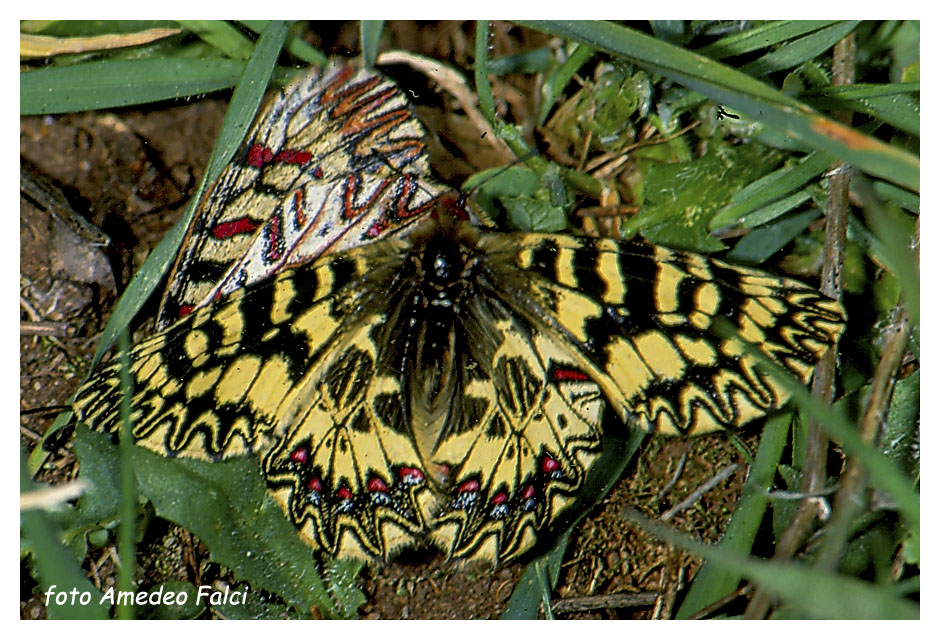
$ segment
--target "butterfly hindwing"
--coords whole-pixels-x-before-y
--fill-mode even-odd
[[[599,452],[600,428],[604,400],[597,386],[573,366],[551,340],[496,298],[481,296],[470,301],[461,323],[471,342],[482,347],[469,350],[479,377],[463,386],[459,392],[478,399],[485,409],[475,414],[476,426],[461,433],[451,433],[436,446],[435,461],[449,468],[449,491],[435,515],[433,534],[436,543],[455,557],[505,562],[527,551],[536,539],[573,500]],[[458,360],[457,368],[467,368],[466,356]]]

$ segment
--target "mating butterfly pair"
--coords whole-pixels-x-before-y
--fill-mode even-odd
[[[211,459],[240,455],[258,455],[270,491],[306,542],[331,554],[384,560],[403,547],[430,542],[454,557],[504,562],[518,557],[572,503],[600,452],[602,416],[608,405],[625,424],[667,434],[699,433],[743,424],[784,404],[789,394],[740,344],[745,340],[805,382],[822,353],[836,342],[845,324],[840,305],[799,282],[669,249],[603,239],[532,233],[500,233],[475,227],[453,197],[430,179],[420,127],[397,88],[373,72],[339,63],[302,77],[267,106],[249,134],[241,153],[204,197],[175,266],[160,314],[160,331],[131,350],[133,434],[138,443],[161,453]],[[79,419],[107,432],[119,427],[118,365],[103,367],[78,393],[74,405]],[[716,317],[726,318],[740,331],[738,338],[718,338],[709,328]]]

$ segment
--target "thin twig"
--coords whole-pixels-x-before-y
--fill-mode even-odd
[[[377,64],[405,64],[426,75],[454,97],[477,130],[485,134],[484,139],[497,151],[511,161],[515,160],[515,156],[511,152],[503,140],[496,135],[487,119],[479,110],[476,96],[468,88],[466,79],[453,69],[439,61],[405,51],[394,50],[384,52],[377,57]]]
[[[67,337],[70,328],[68,324],[64,322],[46,321],[20,321],[20,336],[35,335],[54,336]]]
[[[608,177],[614,174],[629,158],[629,152],[642,147],[661,144],[682,136],[687,132],[701,124],[701,120],[697,120],[670,135],[660,138],[656,138],[635,143],[614,154],[605,154],[591,160],[585,167],[584,171],[598,178]]]
[[[576,597],[556,599],[552,601],[552,609],[555,614],[572,613],[608,609],[641,608],[648,608],[654,604],[658,596],[656,592],[644,592],[638,593],[618,592],[618,593]]]
[[[707,492],[726,479],[737,470],[739,465],[736,462],[724,468],[707,481],[701,485],[684,500],[669,510],[660,517],[662,521],[667,522],[678,513],[690,507],[694,504]]]
[[[684,470],[685,465],[688,459],[688,452],[692,442],[687,442],[686,447],[678,461],[676,469],[672,476],[656,497],[657,502],[661,501],[670,490],[676,485]]]
[[[908,317],[906,301],[902,301],[892,312],[895,319],[887,330],[888,336],[872,380],[870,395],[859,425],[859,435],[865,442],[873,442],[879,433],[888,409],[897,373],[907,347],[911,332],[911,325]],[[834,501],[833,515],[825,529],[816,564],[821,569],[833,571],[838,565],[849,529],[860,505],[864,504],[863,494],[866,489],[867,473],[864,466],[856,457],[849,461]],[[919,220],[915,236],[919,238]],[[915,246],[919,247],[919,242],[915,242]]]
[[[32,441],[37,442],[42,439],[42,435],[28,428],[23,425],[20,426],[21,435]]]

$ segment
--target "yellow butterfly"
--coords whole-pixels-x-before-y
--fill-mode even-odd
[[[255,127],[241,164],[221,179],[254,184],[280,173],[290,177],[284,195],[232,213],[209,196],[201,228],[215,228],[249,214],[258,221],[252,236],[218,260],[228,268],[217,283],[192,286],[181,276],[170,295],[181,318],[131,350],[133,438],[161,454],[216,459],[239,455],[258,455],[271,493],[309,545],[335,555],[385,560],[404,547],[431,542],[453,557],[505,562],[524,554],[573,501],[600,452],[602,414],[608,405],[625,424],[665,434],[688,434],[741,425],[784,404],[789,394],[733,339],[718,338],[709,330],[715,317],[730,320],[744,339],[804,382],[821,354],[836,343],[845,323],[842,306],[801,283],[684,252],[611,240],[536,233],[499,233],[474,227],[460,201],[436,188],[415,197],[412,216],[355,217],[343,190],[354,170],[346,163],[321,185],[311,157],[296,167],[296,136],[308,128],[284,125],[273,146],[256,142],[265,126]],[[109,364],[79,390],[74,405],[79,419],[105,431],[117,430],[120,393],[117,364]],[[285,224],[310,211],[298,205],[297,193],[333,224],[300,226],[288,260],[262,260],[273,245],[264,225]],[[303,110],[304,96],[323,96],[322,83],[308,79],[295,102]],[[312,235],[351,238],[345,246],[300,242]],[[191,238],[187,255],[204,256],[209,239]],[[361,233],[383,218],[396,223],[371,236]],[[385,186],[410,174],[386,174],[373,163]],[[383,139],[374,129],[370,144],[378,148]],[[199,272],[185,260],[180,274]]]

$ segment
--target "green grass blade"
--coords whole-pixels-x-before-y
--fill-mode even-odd
[[[217,49],[228,57],[240,60],[246,60],[250,57],[254,46],[250,39],[229,23],[221,20],[179,20],[180,26],[190,31],[209,44]]]
[[[804,157],[796,166],[789,164],[749,184],[734,195],[727,206],[718,211],[708,224],[711,230],[736,226],[744,226],[742,221],[750,213],[773,203],[793,193],[811,181],[817,179],[830,165],[830,160],[821,154],[814,153]]]
[[[365,66],[369,68],[374,67],[377,58],[382,32],[384,25],[384,21],[380,20],[364,20],[360,22],[360,46]]]
[[[907,82],[902,83],[867,84],[863,83],[848,85],[842,85],[825,87],[806,92],[800,97],[823,97],[840,98],[848,100],[858,100],[882,97],[892,97],[900,95],[908,95],[920,92],[920,82]]]
[[[773,485],[775,473],[786,445],[792,414],[788,412],[779,414],[767,420],[754,462],[749,472],[747,481],[720,545],[724,550],[746,554],[750,552],[768,502],[766,493]],[[736,567],[707,562],[696,575],[676,615],[678,619],[686,618],[731,593],[736,589],[743,575]]]
[[[751,212],[739,220],[739,226],[743,228],[751,228],[770,223],[806,202],[811,200],[813,195],[812,188],[806,188],[771,204]]]
[[[570,528],[557,539],[551,550],[547,553],[533,560],[527,565],[508,602],[501,615],[501,619],[508,620],[531,620],[538,619],[541,607],[545,599],[545,588],[546,576],[548,582],[552,584],[557,580],[557,571],[555,577],[551,575],[553,568],[560,567],[570,536]]]
[[[755,75],[765,75],[776,71],[793,68],[816,57],[828,49],[855,29],[860,21],[846,21],[834,24],[786,44],[755,61],[741,68],[744,73]]]
[[[873,188],[876,195],[912,213],[919,213],[920,209],[920,200],[918,195],[899,188],[891,184],[879,181],[873,181]]]
[[[919,619],[919,606],[897,594],[893,585],[876,585],[857,579],[801,566],[754,559],[746,555],[699,543],[659,523],[651,521],[630,508],[624,515],[658,537],[698,555],[730,572],[738,572],[750,581],[776,595],[803,617],[822,619]]]
[[[771,224],[754,229],[738,242],[733,249],[726,254],[724,259],[737,264],[759,265],[803,232],[810,223],[822,216],[821,212],[815,207],[775,221]]]
[[[480,109],[483,114],[491,124],[496,123],[497,119],[491,84],[488,77],[488,70],[489,22],[485,20],[477,20],[475,26],[475,53],[474,78]]]
[[[328,63],[329,59],[326,55],[314,47],[305,42],[302,38],[296,35],[289,34],[283,47],[285,51],[311,65],[324,66]],[[243,25],[254,32],[259,34],[263,32],[269,21],[255,20],[239,21]]]
[[[533,74],[546,72],[556,67],[557,63],[554,57],[554,53],[547,47],[539,47],[521,53],[503,56],[488,61],[488,72],[493,75],[501,76],[513,73],[528,74]]]
[[[822,108],[834,111],[848,111],[868,114],[912,136],[920,137],[920,105],[910,94],[920,91],[920,83],[894,83],[896,84],[834,86],[804,94],[800,96],[816,108]]]
[[[861,199],[869,226],[881,241],[885,266],[899,279],[907,303],[909,316],[913,324],[919,324],[920,292],[919,268],[911,247],[911,237],[899,228],[895,219],[875,195],[873,187],[868,180],[859,175],[852,184]]]
[[[711,44],[696,50],[698,54],[716,59],[720,59],[735,56],[770,47],[828,26],[835,24],[839,21],[819,21],[803,20],[795,21],[788,20],[769,22],[736,34],[725,37]]]
[[[124,327],[119,336],[119,348],[121,400],[120,405],[121,427],[119,446],[121,468],[120,473],[121,488],[120,495],[120,512],[121,520],[118,533],[118,550],[120,561],[118,584],[120,591],[132,591],[136,565],[136,526],[137,490],[133,457],[134,442],[132,433],[131,406],[133,391],[130,369],[130,341],[128,329]],[[119,603],[116,612],[118,618],[127,620],[135,617],[133,604]]]
[[[234,86],[245,67],[245,62],[222,59],[151,58],[138,60],[110,60],[84,63],[68,66],[42,68],[20,73],[20,115],[42,115],[121,107],[204,94]]]
[[[537,121],[539,126],[544,125],[552,108],[565,90],[572,77],[580,67],[593,57],[595,52],[592,48],[582,45],[577,45],[568,57],[548,78],[543,87],[543,99],[540,107]]]

